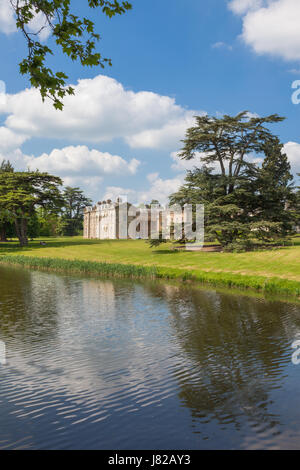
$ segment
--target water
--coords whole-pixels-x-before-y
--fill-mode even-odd
[[[299,406],[300,366],[293,366],[291,345],[300,331],[300,305],[208,290],[189,289],[167,284],[87,279],[11,268],[0,268],[0,338],[6,345],[6,365],[0,365],[0,449],[211,449],[300,448],[300,410]]]

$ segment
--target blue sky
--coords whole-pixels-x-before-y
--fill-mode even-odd
[[[66,184],[80,186],[95,200],[126,194],[134,202],[142,202],[157,198],[164,202],[168,194],[176,190],[183,180],[186,169],[191,166],[179,161],[176,156],[186,128],[192,125],[194,115],[206,112],[211,115],[234,114],[244,109],[262,115],[277,113],[286,117],[286,121],[273,127],[284,143],[295,172],[300,170],[300,143],[299,128],[300,106],[292,103],[292,82],[300,78],[300,0],[150,0],[132,0],[133,10],[125,15],[110,20],[82,6],[82,0],[73,0],[75,11],[92,17],[102,38],[98,49],[113,60],[113,67],[104,69],[83,69],[79,64],[73,63],[57,52],[51,63],[57,70],[65,70],[76,89],[76,96],[67,100],[64,112],[54,111],[50,103],[43,104],[37,92],[29,89],[28,80],[18,74],[18,64],[25,52],[23,37],[15,31],[14,20],[8,7],[8,0],[0,0],[1,79],[6,85],[7,96],[0,101],[0,158],[9,158],[19,170],[30,166],[62,176]],[[43,39],[51,44],[51,37]]]

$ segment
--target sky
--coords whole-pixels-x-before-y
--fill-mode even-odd
[[[27,78],[19,75],[18,64],[26,53],[23,37],[16,29],[15,22],[8,0],[0,0],[0,160],[9,159],[19,171],[28,168],[49,172],[62,177],[65,185],[79,186],[95,201],[126,195],[132,203],[145,203],[155,199],[165,203],[169,194],[177,190],[184,180],[186,170],[201,163],[197,160],[186,163],[177,157],[187,128],[194,125],[194,115],[211,115],[236,114],[244,110],[262,116],[276,113],[287,118],[283,122],[272,126],[272,130],[281,138],[295,175],[300,169],[300,0],[193,0],[131,0],[134,9],[124,15],[108,19],[99,12],[90,10],[83,0],[72,0],[74,12],[91,17],[102,38],[98,47],[103,56],[112,58],[113,67],[99,68],[82,68],[80,64],[71,62],[54,47],[55,54],[49,63],[57,71],[65,71],[75,89],[75,96],[65,98],[64,112],[55,110],[49,100],[43,103],[37,90],[31,89]],[[44,43],[54,46],[46,29],[40,38]],[[38,17],[31,26],[33,32],[39,27],[43,19]]]

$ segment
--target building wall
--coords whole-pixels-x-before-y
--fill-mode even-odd
[[[105,203],[98,203],[93,207],[86,208],[84,215],[84,238],[89,239],[116,239],[123,238],[124,234],[119,234],[120,207],[118,204],[103,202]],[[144,209],[140,211],[133,206],[125,202],[126,207],[122,206],[123,213],[127,211],[127,234],[130,226],[132,229],[136,227],[140,228],[140,234],[137,238],[150,238],[151,232],[158,234],[164,225],[164,230],[169,230],[172,224],[176,223],[178,215],[166,210],[164,213],[164,223],[162,222],[163,216],[161,211],[156,212],[156,216],[151,218],[151,210]],[[135,215],[130,215],[130,208],[133,208]]]
[[[119,222],[118,209],[116,204],[110,203],[99,203],[91,208],[86,208],[84,215],[84,238],[91,239],[114,239],[119,238],[118,233],[118,226]]]

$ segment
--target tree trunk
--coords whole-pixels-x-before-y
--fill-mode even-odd
[[[4,224],[0,226],[0,242],[6,242],[7,240],[6,235],[6,231],[5,226]]]
[[[23,218],[19,219],[18,219],[15,221],[16,233],[20,243],[20,246],[26,246],[28,245],[27,228],[27,219]]]

